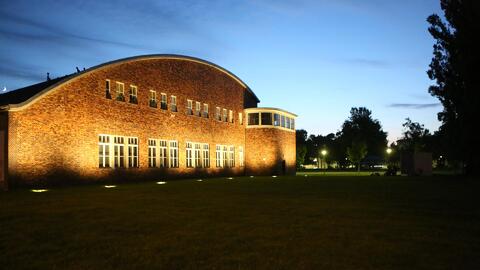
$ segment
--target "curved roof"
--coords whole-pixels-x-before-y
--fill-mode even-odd
[[[279,108],[269,107],[257,107],[253,108],[247,108],[246,107],[245,112],[280,112],[292,117],[294,117],[295,118],[299,116],[295,114],[285,110]]]
[[[207,65],[216,69],[230,77],[242,86],[259,102],[258,98],[248,86],[246,83],[245,83],[233,73],[215,64],[205,60],[193,57],[173,54],[153,54],[151,55],[142,55],[115,60],[98,65],[77,73],[22,88],[4,94],[0,94],[0,109],[13,110],[17,110],[25,108],[41,97],[54,90],[65,83],[78,79],[90,73],[105,67],[130,62],[155,59],[176,59],[184,61],[189,61]]]

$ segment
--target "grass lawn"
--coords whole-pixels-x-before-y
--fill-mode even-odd
[[[107,189],[100,185],[53,189],[43,193],[33,193],[25,189],[0,193],[0,269],[7,269],[277,269],[480,269],[480,181],[468,181],[445,177],[428,178],[386,177],[344,177],[308,176],[296,177],[264,177],[227,179],[223,178],[209,179],[199,182],[192,180],[173,181],[163,185],[153,183],[121,184],[115,188]]]

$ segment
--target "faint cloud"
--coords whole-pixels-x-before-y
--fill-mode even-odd
[[[375,59],[359,58],[352,58],[350,59],[346,59],[345,62],[348,63],[356,65],[372,67],[377,68],[385,68],[390,66],[390,65],[387,61]]]
[[[8,38],[28,42],[34,42],[38,41],[43,42],[50,42],[56,44],[62,43],[69,46],[76,44],[75,40],[80,40],[89,42],[100,43],[138,49],[146,49],[145,47],[136,44],[132,44],[110,40],[106,40],[82,35],[72,34],[65,30],[58,27],[54,27],[50,25],[35,21],[12,14],[0,11],[0,16],[3,22],[11,23],[32,29],[30,30],[35,30],[35,33],[30,33],[28,34],[17,31],[15,32],[0,28],[0,35],[4,36]]]
[[[439,103],[430,103],[424,104],[406,103],[394,103],[387,106],[393,108],[397,108],[416,109],[424,109],[438,107],[442,105]]]

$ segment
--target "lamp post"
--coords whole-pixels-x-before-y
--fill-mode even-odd
[[[387,156],[387,163],[389,166],[390,162],[390,157],[393,151],[389,146],[386,150]]]
[[[322,149],[324,150],[321,150],[322,160],[323,163],[325,159],[325,157],[327,154],[328,153],[326,149]],[[325,176],[326,170],[326,169],[325,167],[324,174]]]

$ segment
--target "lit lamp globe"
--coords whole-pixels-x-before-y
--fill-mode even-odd
[[[327,154],[327,150],[322,150],[321,152],[322,156],[325,156]]]
[[[386,151],[386,152],[389,156],[391,154],[393,150],[391,148],[387,148]]]

